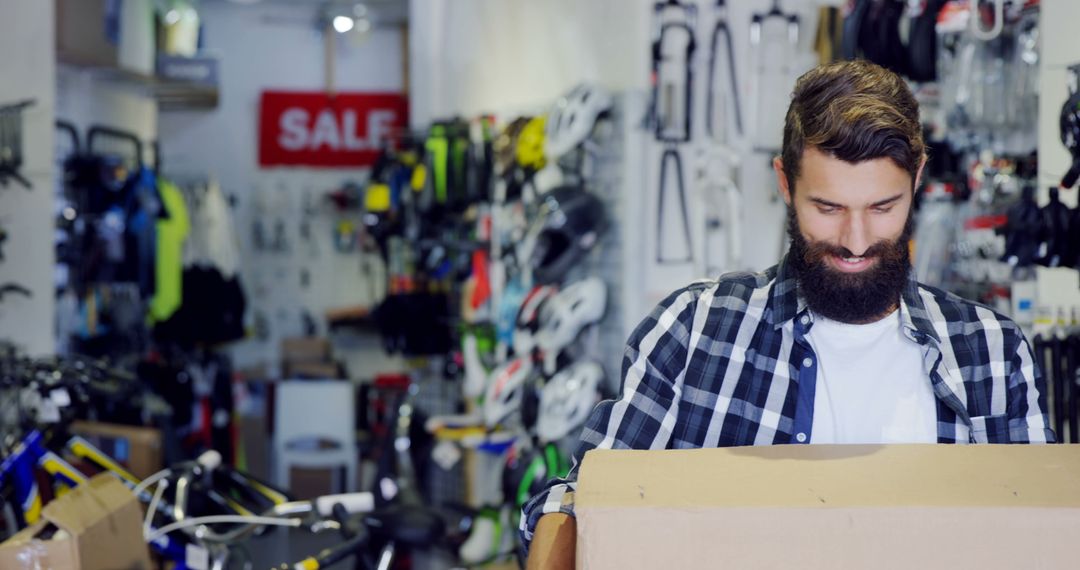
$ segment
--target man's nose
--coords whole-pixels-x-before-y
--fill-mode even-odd
[[[850,251],[853,256],[860,257],[864,254],[873,242],[869,232],[868,224],[866,222],[864,213],[849,211],[844,222],[841,232],[839,244]]]

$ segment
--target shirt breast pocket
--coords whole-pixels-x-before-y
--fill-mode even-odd
[[[1010,443],[1009,430],[1009,420],[1006,414],[999,415],[977,416],[972,417],[971,443]]]

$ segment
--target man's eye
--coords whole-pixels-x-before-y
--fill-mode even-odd
[[[834,214],[839,212],[839,208],[835,207],[825,206],[818,206],[819,212],[823,214]]]
[[[884,214],[888,213],[892,210],[893,206],[890,205],[886,206],[874,207],[873,210],[876,213]]]

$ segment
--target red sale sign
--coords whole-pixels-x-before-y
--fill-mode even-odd
[[[379,152],[391,134],[407,127],[407,99],[403,94],[381,93],[339,93],[331,97],[321,92],[299,92],[267,91],[262,94],[260,108],[259,166],[283,166],[360,167],[373,165]]]

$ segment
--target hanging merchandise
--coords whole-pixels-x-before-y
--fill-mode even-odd
[[[907,48],[907,75],[912,81],[923,82],[932,82],[938,80],[938,34],[936,28],[938,17],[944,5],[946,0],[926,0],[925,2],[909,3],[910,19]]]
[[[692,4],[684,4],[676,0],[669,0],[654,4],[654,33],[652,46],[651,85],[651,100],[646,124],[652,128],[656,140],[666,142],[687,142],[692,139],[693,67],[696,39],[697,6]],[[668,51],[675,29],[684,32],[685,37],[684,54],[682,59],[683,73],[681,81],[667,80],[664,64],[675,59]],[[677,111],[676,94],[681,89],[682,108]]]
[[[998,231],[1005,235],[1005,252],[1000,260],[1014,267],[1029,267],[1035,263],[1040,246],[1040,235],[1043,230],[1042,225],[1042,214],[1035,198],[1035,187],[1030,185],[1023,188],[1019,200],[1008,209],[1006,224]]]
[[[535,336],[539,328],[539,319],[540,309],[544,303],[558,292],[558,288],[551,285],[541,285],[533,288],[523,300],[516,318],[516,325],[514,330],[512,346],[515,354],[531,354],[536,347]]]
[[[843,41],[845,59],[866,59],[901,75],[907,75],[909,68],[909,54],[900,36],[900,22],[904,18],[906,7],[905,3],[892,0],[855,0],[855,6],[845,23],[845,37]]]
[[[1076,263],[1072,251],[1076,247],[1069,242],[1072,211],[1060,201],[1058,187],[1050,187],[1049,192],[1049,202],[1040,210],[1041,220],[1040,243],[1036,263],[1048,267],[1073,267]]]
[[[539,197],[539,208],[533,225],[523,243],[519,258],[525,261],[534,281],[539,284],[548,284],[560,282],[594,246],[607,226],[605,210],[599,198],[579,187],[573,186],[560,186]]]
[[[186,205],[181,192],[173,183],[159,179],[159,189],[167,219],[157,219],[156,286],[156,290],[149,307],[150,320],[154,322],[166,320],[178,309],[182,300],[183,248],[190,229],[190,223]]]
[[[580,333],[587,327],[600,321],[604,316],[607,300],[607,286],[600,278],[592,277],[571,284],[560,291],[540,307],[538,319],[539,325],[535,338],[536,346],[543,361],[544,374],[550,375],[555,373],[557,361],[562,351],[574,343]]]
[[[687,194],[681,155],[678,147],[673,145],[665,147],[662,153],[659,175],[659,183],[656,233],[657,263],[665,264],[691,263],[694,259],[694,254],[687,200]],[[669,175],[669,164],[674,170],[675,182],[680,209],[682,226],[685,240],[685,254],[681,256],[669,256],[664,245],[664,216],[665,204],[668,200],[667,195]]]
[[[719,60],[718,52],[723,49],[726,55],[727,74],[728,78],[726,93],[732,100],[732,114],[737,134],[743,136],[743,128],[734,50],[731,33],[727,19],[726,0],[717,0],[716,9],[716,20],[711,34],[706,102],[706,131],[708,136],[714,140],[726,141],[727,109],[725,91],[717,89],[716,80],[717,65]],[[718,106],[725,111],[720,115],[725,119],[717,119],[716,106]],[[725,43],[719,43],[722,36]]]
[[[590,136],[597,122],[610,111],[614,103],[612,96],[606,89],[594,85],[582,84],[575,87],[568,93],[559,98],[547,115],[545,149],[548,159],[554,161],[583,144]]]
[[[843,28],[845,20],[839,7],[834,6],[820,6],[818,14],[818,27],[815,35],[814,50],[818,55],[818,63],[823,65],[839,60],[842,54],[842,48]]]
[[[483,416],[485,425],[492,429],[517,419],[520,412],[524,393],[528,388],[527,384],[533,376],[534,367],[531,355],[521,355],[492,370],[486,389],[483,404]]]
[[[599,401],[600,391],[604,373],[600,365],[591,361],[579,361],[561,370],[545,384],[541,391],[538,418],[536,429],[538,438],[544,442],[555,442],[562,439],[584,424],[589,414]]]
[[[518,135],[514,151],[516,164],[526,172],[526,178],[530,179],[546,165],[545,142],[546,116],[541,115],[532,118],[524,125]]]
[[[1060,182],[1061,187],[1067,189],[1074,187],[1080,177],[1080,63],[1069,67],[1069,95],[1062,107],[1059,120],[1060,136],[1062,143],[1069,152],[1072,158],[1071,166]]]
[[[773,0],[768,12],[752,14],[750,29],[750,43],[756,66],[755,88],[758,94],[755,125],[753,131],[753,147],[756,152],[779,154],[783,129],[784,114],[777,110],[788,107],[787,95],[790,91],[795,62],[799,56],[800,18],[795,12],[787,13],[782,10],[780,0]],[[785,25],[785,36],[774,41],[765,41],[773,35],[766,33],[769,21],[779,21]]]
[[[10,180],[14,180],[28,190],[32,188],[31,183],[22,175],[21,170],[23,163],[23,139],[22,110],[34,104],[33,99],[12,104],[0,106],[0,188],[6,188]]]

